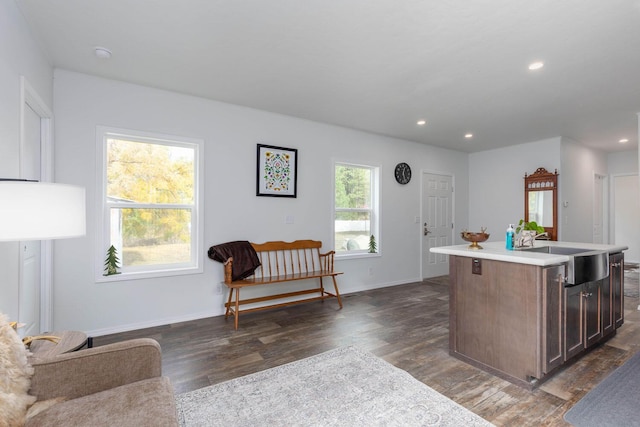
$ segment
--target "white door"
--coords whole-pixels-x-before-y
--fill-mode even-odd
[[[428,173],[422,173],[422,219],[421,224],[422,246],[422,278],[427,278],[447,275],[449,271],[448,256],[443,254],[435,254],[430,252],[430,248],[435,247],[451,245],[453,236],[453,193],[452,176]]]
[[[612,211],[611,218],[612,226],[611,224],[610,242],[619,245],[626,245],[629,249],[625,251],[625,260],[636,263],[640,261],[640,223],[637,218],[640,218],[640,186],[637,173],[632,175],[613,176],[613,190],[611,207]]]
[[[21,262],[20,273],[18,321],[26,325],[19,332],[24,336],[40,334],[41,288],[41,241],[26,241],[20,243],[20,258]],[[34,110],[27,105],[24,110],[24,135],[21,153],[21,178],[31,180],[40,180],[41,174],[41,118]]]

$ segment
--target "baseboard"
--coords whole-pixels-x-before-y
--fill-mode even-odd
[[[340,295],[347,295],[352,293],[371,290],[395,286],[404,285],[417,282],[422,282],[422,278],[416,278],[412,280],[406,280],[396,281],[381,283],[369,284],[363,283],[358,286],[349,289],[349,292],[343,293]]]
[[[91,337],[97,337],[110,334],[126,332],[136,330],[165,325],[183,322],[224,315],[223,309],[221,307],[220,312],[207,311],[209,312],[193,313],[182,316],[169,317],[156,319],[150,321],[131,324],[119,325],[113,327],[98,329],[90,331],[86,331],[86,334]]]
[[[177,323],[224,315],[224,308],[222,306],[219,310],[187,314],[189,315],[161,318],[139,323],[134,323],[99,329],[84,332],[90,337],[96,337],[118,333],[126,332]],[[353,293],[387,287],[403,285],[416,282],[420,282],[423,280],[417,277],[416,279],[407,281],[407,280],[382,283],[370,284],[363,283],[359,286],[349,289],[349,291],[340,295],[345,296]]]

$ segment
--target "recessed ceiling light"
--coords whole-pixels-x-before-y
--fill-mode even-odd
[[[537,70],[543,68],[544,64],[543,62],[532,62],[528,67],[529,70]]]
[[[418,122],[417,120],[417,125],[418,125],[422,126],[426,124],[426,120],[419,120]]]
[[[468,139],[472,138],[473,136],[473,134],[471,133],[466,133],[464,137]]]
[[[94,52],[96,56],[97,57],[101,59],[110,59],[112,55],[112,53],[109,49],[102,47],[95,47]]]
[[[623,144],[629,142],[629,140],[625,138],[621,139],[620,138],[619,143],[621,143]]]

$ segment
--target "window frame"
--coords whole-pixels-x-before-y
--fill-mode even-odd
[[[96,208],[96,222],[95,277],[96,282],[107,282],[195,274],[203,273],[203,253],[204,217],[203,213],[204,145],[204,140],[195,138],[104,126],[96,126],[96,171],[97,175]],[[191,244],[192,258],[190,262],[178,264],[158,264],[134,267],[120,272],[116,275],[104,276],[104,264],[110,240],[110,210],[114,207],[133,207],[130,203],[107,202],[107,139],[115,137],[138,142],[187,148],[194,149],[194,200],[193,205],[183,204],[169,204],[135,203],[135,208],[160,208],[191,209]]]
[[[381,256],[382,251],[381,224],[381,211],[380,207],[381,191],[381,184],[380,180],[381,172],[381,166],[370,163],[334,159],[332,163],[332,219],[331,224],[333,245],[336,259],[351,259],[377,257]],[[377,247],[377,253],[369,253],[367,248],[354,251],[339,251],[336,247],[335,228],[336,214],[339,208],[336,207],[336,166],[343,166],[359,168],[365,168],[371,170],[371,207],[369,210],[365,209],[355,209],[358,211],[370,211],[370,232],[375,236]],[[339,210],[343,212],[348,211],[344,209]]]

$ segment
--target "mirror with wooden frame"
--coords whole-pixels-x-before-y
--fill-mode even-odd
[[[524,198],[524,217],[527,222],[535,221],[540,226],[544,227],[550,240],[557,240],[558,231],[557,212],[557,197],[558,175],[557,168],[554,173],[549,172],[544,168],[540,167],[532,174],[528,176],[525,172],[524,183],[525,187]]]

